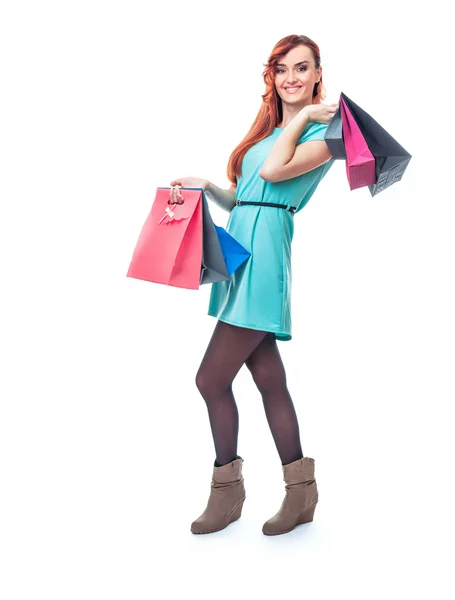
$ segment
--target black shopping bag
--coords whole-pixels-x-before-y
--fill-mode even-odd
[[[217,282],[229,279],[232,273],[252,255],[223,228],[215,225],[212,219],[206,198],[203,192],[202,211],[203,209],[203,251],[200,280],[200,284],[204,284]]]
[[[346,160],[347,157],[346,150],[344,143],[342,123],[341,106],[341,102],[337,111],[334,115],[325,133],[324,139],[328,146],[333,158],[339,160]]]
[[[408,164],[412,156],[378,123],[367,113],[342,92],[341,96],[347,104],[365,139],[371,152],[375,158],[376,178],[376,183],[368,186],[372,196],[374,196],[401,179]]]
[[[207,203],[204,193],[202,194],[203,226],[203,249],[200,282],[202,284],[212,283],[229,279],[229,275],[222,252],[218,236]]]

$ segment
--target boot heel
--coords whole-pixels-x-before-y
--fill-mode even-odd
[[[242,511],[244,500],[242,500],[239,504],[233,511],[229,517],[228,521],[228,525],[229,524],[236,520],[240,518]]]
[[[314,503],[314,504],[308,507],[303,511],[302,512],[297,523],[297,524],[301,524],[313,521],[313,518],[315,510],[317,503]]]

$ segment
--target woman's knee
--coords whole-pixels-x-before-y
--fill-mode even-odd
[[[206,399],[217,396],[222,393],[230,389],[231,382],[227,382],[222,378],[217,378],[213,373],[209,373],[204,369],[199,369],[195,378],[195,382],[198,389],[202,396]]]
[[[265,365],[260,363],[254,364],[246,364],[251,373],[255,384],[261,394],[266,394],[281,389],[286,388],[286,376],[284,370],[280,369],[278,372],[270,369]]]
[[[205,391],[208,386],[208,380],[205,375],[205,373],[201,370],[199,370],[196,375],[195,379],[195,383],[197,388],[203,396]]]

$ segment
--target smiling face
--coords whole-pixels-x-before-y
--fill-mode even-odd
[[[320,79],[323,68],[316,69],[313,55],[311,49],[303,44],[294,48],[281,58],[276,66],[275,75],[275,84],[278,94],[284,103],[292,105],[305,106],[312,103],[314,86]]]

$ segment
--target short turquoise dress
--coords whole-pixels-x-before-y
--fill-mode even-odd
[[[275,207],[248,205],[235,206],[230,213],[226,230],[252,254],[231,276],[230,280],[212,283],[208,314],[224,322],[237,326],[275,333],[276,340],[287,341],[292,340],[291,313],[291,290],[292,284],[291,247],[294,231],[294,219],[299,211],[305,206],[332,165],[334,158],[307,173],[288,180],[272,183],[261,178],[259,172],[275,141],[284,129],[276,127],[271,135],[252,146],[244,156],[241,175],[237,181],[236,200],[272,202],[296,207],[294,216],[288,211]],[[313,140],[323,140],[328,125],[310,122],[299,137],[297,144]]]

